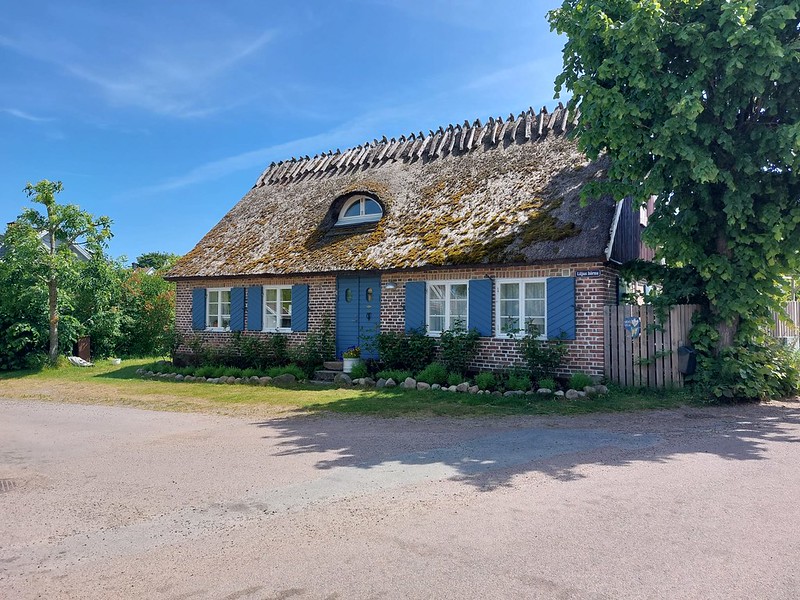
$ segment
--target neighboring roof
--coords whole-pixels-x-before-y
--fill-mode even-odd
[[[72,242],[69,247],[73,254],[80,260],[85,262],[91,260],[91,253],[80,245]],[[45,231],[42,231],[37,233],[43,245],[48,250],[50,246],[50,238],[49,233]],[[0,235],[0,258],[5,255],[6,251],[3,245],[3,236]],[[58,239],[55,244],[59,247],[64,243]]]
[[[591,162],[578,150],[575,140],[567,135],[576,120],[561,104],[554,112],[528,110],[518,116],[441,128],[436,132],[368,143],[345,151],[274,163],[265,170],[249,193],[167,274],[171,278],[299,273],[408,268],[441,265],[535,262],[601,258],[608,246],[615,205],[611,200],[592,202],[581,208],[579,196],[583,184],[605,174],[606,160]],[[378,223],[333,228],[338,212],[349,193],[372,194],[384,207],[384,216]]]

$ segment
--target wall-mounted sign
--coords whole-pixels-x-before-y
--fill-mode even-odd
[[[601,270],[577,270],[576,273],[576,277],[597,277],[601,276]]]
[[[641,321],[640,317],[630,316],[624,317],[624,327],[631,335],[632,339],[636,339],[640,337],[641,331]]]

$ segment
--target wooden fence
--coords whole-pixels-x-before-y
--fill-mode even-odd
[[[682,305],[673,307],[666,321],[658,326],[654,307],[642,305],[605,306],[604,333],[605,341],[605,375],[614,383],[625,386],[661,388],[683,386],[683,378],[678,369],[678,347],[687,344],[692,315],[698,307],[694,305]]]
[[[683,378],[678,369],[678,347],[687,344],[692,315],[698,307],[694,305],[683,305],[673,307],[667,320],[658,326],[653,306],[637,305],[605,306],[604,330],[605,344],[605,374],[608,379],[619,385],[658,388],[683,386]],[[791,322],[784,321],[777,313],[774,318],[774,325],[770,332],[773,337],[783,339],[797,348],[800,338],[800,301],[787,302],[786,310]]]

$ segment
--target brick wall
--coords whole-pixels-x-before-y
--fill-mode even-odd
[[[616,303],[616,284],[618,273],[613,267],[599,262],[589,263],[575,262],[540,266],[480,267],[393,272],[382,273],[381,331],[402,331],[404,327],[404,310],[405,284],[410,281],[465,280],[488,277],[493,279],[574,276],[578,270],[601,270],[601,277],[582,277],[576,279],[576,340],[567,342],[569,348],[564,373],[581,371],[594,375],[603,375],[603,306]],[[177,328],[183,335],[196,335],[208,344],[225,345],[232,335],[226,332],[192,332],[191,327],[191,290],[195,287],[230,287],[268,284],[273,285],[309,284],[309,330],[319,330],[326,318],[335,329],[336,275],[311,275],[290,277],[255,277],[246,279],[179,281],[177,285]],[[516,341],[499,336],[482,338],[479,353],[472,367],[479,369],[503,369],[521,362],[521,358],[516,349]],[[243,331],[243,335],[262,337],[273,335],[288,335],[291,346],[305,339],[306,333],[274,334]],[[396,289],[385,289],[386,282],[395,282]],[[190,348],[183,346],[178,351],[187,352]]]

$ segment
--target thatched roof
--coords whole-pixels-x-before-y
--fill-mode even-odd
[[[369,143],[344,151],[274,163],[265,170],[251,190],[169,273],[170,278],[344,271],[494,263],[528,263],[602,257],[608,245],[614,210],[612,201],[599,201],[580,207],[579,190],[590,179],[604,175],[605,161],[589,162],[568,134],[575,120],[561,105],[553,112],[528,110],[519,116],[440,128],[435,132]],[[383,205],[384,216],[378,223],[334,228],[345,195],[355,192],[371,194]]]

